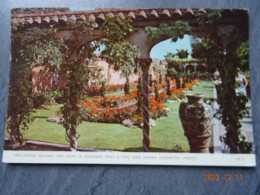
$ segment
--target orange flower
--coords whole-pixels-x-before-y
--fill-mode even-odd
[[[153,92],[155,90],[154,87],[149,87],[149,91]]]
[[[90,108],[89,107],[87,103],[81,100],[81,102],[86,109]]]
[[[157,84],[157,86],[158,90],[163,89],[163,84]]]
[[[161,103],[159,106],[160,109],[163,109],[164,107],[163,103],[162,105]]]

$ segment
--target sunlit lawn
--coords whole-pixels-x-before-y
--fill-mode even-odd
[[[80,136],[78,140],[78,146],[90,148],[95,148],[116,150],[135,151],[142,151],[142,138],[143,140],[142,130],[138,128],[134,129],[126,127],[120,124],[95,123],[89,122],[83,122],[78,128],[78,132]],[[180,145],[184,151],[189,151],[189,146],[182,127],[178,112],[180,102],[177,101],[165,104],[173,110],[167,114],[169,115],[164,118],[156,120],[156,126],[150,129],[150,142],[151,151],[172,151],[172,148],[176,145]],[[69,144],[65,139],[65,130],[61,125],[51,122],[46,121],[47,117],[55,114],[61,105],[55,105],[51,106],[48,106],[44,109],[38,109],[34,114],[35,119],[28,130],[22,132],[24,139],[37,140],[62,144]],[[203,82],[191,93],[203,93],[208,98],[213,98],[213,84],[210,82]]]
[[[208,81],[208,82],[205,81],[203,82],[192,91],[191,94],[195,94],[200,93],[204,95],[204,98],[209,99],[215,98],[214,97],[214,85],[213,83]]]

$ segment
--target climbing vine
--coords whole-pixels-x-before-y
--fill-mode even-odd
[[[220,89],[218,99],[220,106],[218,113],[220,114],[219,117],[226,128],[227,132],[225,137],[223,139],[226,144],[230,147],[232,153],[248,153],[252,152],[252,144],[247,141],[246,137],[241,128],[242,127],[241,120],[243,119],[246,109],[246,105],[249,99],[245,96],[237,95],[235,91],[236,85],[235,79],[237,74],[237,68],[240,67],[239,59],[235,52],[235,49],[233,49],[232,52],[228,52],[226,57],[225,62],[222,67],[220,67],[221,82]]]
[[[201,12],[197,13],[197,21],[200,26],[207,26],[212,25],[219,21],[221,18],[222,17],[221,12],[219,9],[212,9],[211,11],[205,12],[207,13]]]
[[[71,150],[77,150],[77,141],[76,141],[79,136],[77,132],[77,127],[82,121],[82,117],[84,109],[81,105],[81,100],[84,99],[84,91],[87,87],[88,73],[88,69],[87,67],[88,61],[95,58],[94,52],[98,46],[97,42],[92,42],[89,40],[85,40],[83,39],[93,34],[93,27],[98,27],[97,24],[86,21],[78,22],[76,23],[78,24],[70,23],[66,25],[72,25],[76,30],[73,31],[73,37],[75,37],[75,40],[65,40],[63,44],[66,49],[64,58],[61,67],[60,72],[64,79],[67,84],[63,87],[62,92],[62,100],[63,106],[61,107],[61,111],[63,118],[62,124],[66,130],[66,138],[70,145]]]
[[[249,69],[249,42],[248,40],[242,43],[241,44],[236,51],[236,53],[240,61],[240,67],[242,71],[248,71]]]
[[[53,36],[56,32],[55,28],[41,29],[36,27],[25,30],[23,25],[19,25],[13,22],[11,32],[11,59],[9,93],[9,98],[7,120],[7,130],[10,135],[10,138],[13,145],[17,143],[22,144],[23,138],[20,130],[28,129],[30,123],[32,122],[33,118],[31,114],[33,108],[32,91],[32,68],[36,65],[44,63],[50,68],[58,66],[62,60],[62,54],[59,45],[52,41]]]
[[[191,26],[186,22],[178,21],[173,25],[169,25],[164,23],[162,24],[158,27],[153,27],[149,26],[145,28],[146,32],[148,32],[150,35],[151,39],[158,39],[161,37],[171,37],[173,42],[176,42],[178,38],[180,38],[182,39],[186,33],[187,33],[191,30]]]
[[[103,56],[109,64],[113,66],[114,70],[120,70],[123,77],[126,78],[125,88],[125,94],[129,94],[129,77],[134,71],[136,67],[135,59],[140,56],[140,51],[138,47],[125,40],[125,39],[134,29],[131,24],[132,20],[128,17],[124,19],[118,17],[110,18],[108,16],[102,26],[104,33],[104,38],[101,39],[100,43],[104,45],[105,49],[101,52]]]
[[[232,153],[248,153],[252,152],[252,144],[247,141],[245,136],[241,128],[241,121],[243,117],[243,114],[246,108],[246,104],[248,100],[246,96],[240,96],[236,94],[235,90],[236,86],[237,88],[235,79],[237,74],[237,68],[241,67],[245,70],[248,66],[243,65],[248,63],[248,57],[246,54],[246,48],[241,47],[241,39],[248,38],[248,25],[237,25],[228,35],[218,30],[212,35],[212,40],[220,41],[222,37],[228,36],[232,36],[230,40],[225,49],[221,48],[211,41],[205,42],[203,46],[207,49],[213,49],[217,56],[222,53],[223,58],[218,65],[222,83],[221,82],[218,98],[218,102],[220,106],[218,113],[221,120],[223,124],[226,128],[227,132],[223,139],[226,144],[230,147]],[[213,10],[207,13],[202,13],[198,14],[197,19],[198,24],[203,26],[208,24],[208,26],[212,25],[219,20],[222,16],[220,10]],[[244,62],[239,60],[244,57]],[[224,50],[226,54],[224,56]]]
[[[76,128],[81,121],[81,111],[80,100],[82,100],[86,86],[87,68],[87,63],[86,59],[94,59],[94,52],[98,45],[97,42],[92,42],[85,40],[98,25],[88,21],[77,22],[77,24],[73,23],[73,21],[68,20],[67,25],[74,27],[73,36],[76,39],[70,40],[71,39],[66,40],[59,36],[59,32],[54,26],[50,26],[47,28],[41,28],[36,27],[32,28],[25,28],[22,26],[14,23],[12,26],[12,43],[11,76],[9,98],[9,106],[7,127],[11,135],[11,139],[14,143],[18,141],[18,142],[22,143],[22,136],[20,132],[20,127],[27,129],[32,119],[31,114],[33,108],[32,99],[32,66],[44,64],[45,66],[45,70],[50,70],[53,72],[57,72],[66,84],[61,90],[62,97],[60,102],[64,104],[61,108],[62,118],[63,116],[62,124],[66,130],[66,138],[70,143],[71,149],[76,149],[77,145],[76,140],[78,136]]]

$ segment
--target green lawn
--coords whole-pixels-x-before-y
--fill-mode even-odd
[[[214,84],[212,82],[208,81],[205,81],[203,82],[196,87],[191,93],[191,94],[195,94],[199,93],[203,94],[205,99],[207,99],[212,100],[214,97]]]
[[[124,96],[125,94],[124,90],[120,90],[122,91],[110,92],[106,92],[106,95],[113,96]]]
[[[95,148],[130,151],[142,151],[142,140],[143,138],[141,129],[134,129],[128,128],[120,124],[111,124],[101,123],[83,122],[78,128],[78,132],[80,136],[78,140],[78,146],[91,148]],[[173,145],[180,145],[185,152],[189,150],[187,139],[184,134],[178,112],[180,103],[181,102],[175,102],[167,103],[167,106],[173,110],[167,114],[168,116],[164,118],[156,120],[156,127],[150,129],[150,143],[151,151],[172,151]],[[51,106],[47,106],[45,109],[38,109],[34,114],[35,119],[28,130],[22,132],[24,139],[39,140],[49,142],[64,144],[69,144],[65,139],[65,130],[61,125],[46,121],[47,117],[56,113],[61,105],[55,105]],[[212,98],[213,94],[212,90],[214,86],[211,82],[203,82],[191,93],[203,93],[208,98]]]

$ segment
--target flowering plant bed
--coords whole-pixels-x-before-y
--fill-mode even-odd
[[[167,97],[169,98],[167,99],[173,99],[174,100],[181,99],[185,98],[185,94],[183,90],[181,88],[179,89],[178,90],[176,86],[172,86],[170,90],[171,90],[171,95]]]
[[[122,123],[125,119],[129,119],[133,121],[135,125],[139,126],[142,122],[142,112],[138,108],[137,103],[134,97],[135,97],[137,90],[133,90],[130,97],[130,95],[120,97],[112,96],[107,96],[106,98],[100,97],[89,99],[91,100],[81,101],[81,105],[83,109],[84,114],[83,115],[83,120],[91,122],[110,123]],[[165,105],[155,100],[154,96],[150,98],[150,102],[149,107],[151,114],[151,118],[155,119],[159,118],[163,116],[167,116],[166,110],[164,109]]]
[[[143,121],[141,105],[138,110],[138,101],[141,96],[141,92],[137,89],[133,89],[127,95],[123,96],[116,96],[96,97],[82,101],[81,100],[81,105],[83,109],[83,120],[91,122],[106,123],[119,123],[121,124],[124,120],[128,119],[132,121],[134,125],[139,126],[139,128]],[[181,99],[185,98],[185,92],[180,88],[178,90],[175,84],[175,79],[170,81],[171,86],[170,90],[172,95],[167,95],[165,87],[167,86],[167,83],[156,84],[156,86],[159,91],[158,96],[154,95],[155,87],[150,87],[149,92],[150,90],[149,104],[150,118],[155,119],[162,117],[167,116],[167,110],[164,105],[167,101],[167,99],[174,100]],[[190,83],[186,83],[186,87],[191,90],[200,80],[196,79]]]

